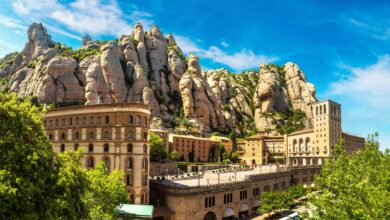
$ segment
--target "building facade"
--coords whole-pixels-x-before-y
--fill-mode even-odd
[[[81,161],[82,166],[89,169],[94,167],[98,162],[103,161],[107,166],[109,170],[123,170],[125,174],[124,179],[129,196],[130,202],[134,204],[148,204],[149,192],[149,155],[150,151],[149,142],[150,112],[149,107],[142,104],[123,103],[119,104],[108,104],[77,106],[67,107],[50,110],[45,114],[44,124],[47,135],[52,143],[54,151],[58,153],[75,150],[81,148],[85,157]]]
[[[185,160],[186,161],[190,161],[191,154],[193,154],[193,160],[196,161],[214,161],[212,162],[218,161],[218,149],[219,141],[214,141],[208,138],[204,138],[187,135],[169,134],[169,153],[175,150],[178,152],[179,159]]]
[[[233,150],[233,141],[230,139],[226,137],[218,136],[212,136],[211,135],[210,140],[214,141],[219,142],[219,144],[224,146],[225,150],[225,151],[230,152],[234,151]]]
[[[167,152],[169,152],[169,131],[165,130],[157,129],[150,129],[150,133],[152,133],[158,136],[162,139],[163,143],[163,144],[166,148]]]

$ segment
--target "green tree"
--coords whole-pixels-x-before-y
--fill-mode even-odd
[[[236,152],[231,152],[230,156],[230,160],[234,163],[237,163],[239,159],[239,154]]]
[[[284,209],[288,209],[291,205],[291,200],[288,194],[288,192],[280,191],[276,191],[274,192],[263,192],[260,196],[261,205],[258,210],[260,213],[264,214],[268,214],[274,211],[279,211]]]
[[[299,109],[295,110],[291,109],[288,109],[288,110],[280,112],[264,113],[262,114],[266,117],[271,119],[271,123],[275,126],[278,133],[283,134],[289,134],[297,130],[303,129],[305,127],[306,115],[303,111]]]
[[[223,157],[224,152],[225,154],[225,149],[224,145],[220,144],[218,148],[219,162],[222,162],[224,158]]]
[[[189,162],[194,162],[195,157],[194,159],[194,152],[192,148],[192,151],[188,152],[188,158]]]
[[[302,185],[293,185],[293,186],[289,188],[288,193],[289,197],[294,200],[294,199],[298,199],[306,195],[310,192],[310,188],[306,187],[306,188]]]
[[[175,161],[179,160],[178,153],[176,150],[173,150],[170,155],[170,159]]]
[[[150,148],[151,146],[150,153],[150,159],[153,161],[158,161],[163,160],[167,158],[167,152],[165,147],[163,144],[163,140],[157,135],[153,133],[151,133],[150,136]]]
[[[365,149],[352,156],[347,156],[341,144],[337,144],[334,148],[334,152],[340,152],[335,159],[326,161],[322,169],[321,175],[316,177],[315,182],[320,192],[309,200],[316,207],[314,214],[314,219],[390,219],[390,212],[387,210],[390,205],[390,156],[389,151],[383,152],[379,151],[379,146],[374,135],[373,142],[367,142]]]

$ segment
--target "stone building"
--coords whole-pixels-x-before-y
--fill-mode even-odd
[[[169,134],[169,153],[175,150],[178,152],[178,157],[189,162],[191,153],[193,153],[194,161],[218,161],[218,151],[219,141],[214,141],[208,138],[196,137],[191,135],[187,135]]]
[[[44,125],[48,136],[53,146],[54,151],[58,153],[60,152],[76,150],[80,148],[83,150],[84,157],[81,162],[82,166],[86,168],[93,168],[98,162],[103,161],[107,166],[110,171],[115,169],[125,171],[124,179],[129,196],[130,202],[134,204],[148,204],[149,192],[149,152],[150,154],[149,141],[150,111],[148,106],[141,104],[124,103],[120,104],[108,104],[77,106],[67,107],[50,110],[45,114]]]
[[[158,136],[162,139],[163,143],[163,144],[166,148],[167,152],[169,152],[169,131],[165,130],[157,129],[150,129],[150,132]]]
[[[210,139],[211,140],[219,142],[219,144],[224,146],[225,150],[228,152],[232,152],[233,150],[233,142],[230,138],[219,136],[211,136]]]

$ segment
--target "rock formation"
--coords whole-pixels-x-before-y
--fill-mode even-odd
[[[261,130],[272,128],[270,121],[264,117],[264,113],[287,110],[288,108],[301,109],[311,118],[311,104],[316,101],[314,86],[306,81],[305,75],[295,63],[288,63],[282,66],[262,64],[259,71],[250,71],[234,74],[224,69],[202,71],[196,56],[191,54],[186,59],[172,34],[164,35],[157,26],[153,26],[150,31],[145,31],[140,23],[136,24],[132,32],[113,41],[94,41],[87,35],[83,37],[81,47],[75,51],[61,44],[53,42],[43,25],[34,23],[28,29],[28,40],[22,53],[17,53],[0,60],[0,77],[10,76],[9,90],[21,96],[35,96],[43,103],[93,104],[106,103],[135,102],[143,103],[149,106],[157,127],[168,127],[177,126],[177,117],[182,113],[202,132],[222,131],[249,134],[256,128]]]

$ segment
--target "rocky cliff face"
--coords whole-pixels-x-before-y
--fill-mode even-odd
[[[156,126],[167,127],[175,126],[175,117],[182,110],[186,118],[201,126],[202,132],[221,131],[234,131],[241,134],[249,132],[255,128],[262,130],[273,127],[262,114],[267,112],[282,111],[290,108],[303,110],[311,118],[311,104],[316,101],[314,86],[306,81],[305,75],[296,64],[288,63],[281,67],[274,65],[261,64],[259,71],[249,71],[237,74],[233,74],[224,69],[202,71],[196,56],[190,54],[186,59],[172,34],[164,36],[156,25],[148,31],[144,31],[141,24],[136,24],[133,31],[127,35],[122,36],[117,40],[105,42],[94,41],[88,36],[83,37],[81,46],[76,52],[63,45],[53,42],[46,30],[41,24],[32,24],[28,30],[28,41],[22,53],[12,55],[12,62],[7,61],[3,66],[0,62],[0,77],[10,77],[9,88],[20,96],[36,96],[41,103],[84,104],[138,102],[149,104]]]

